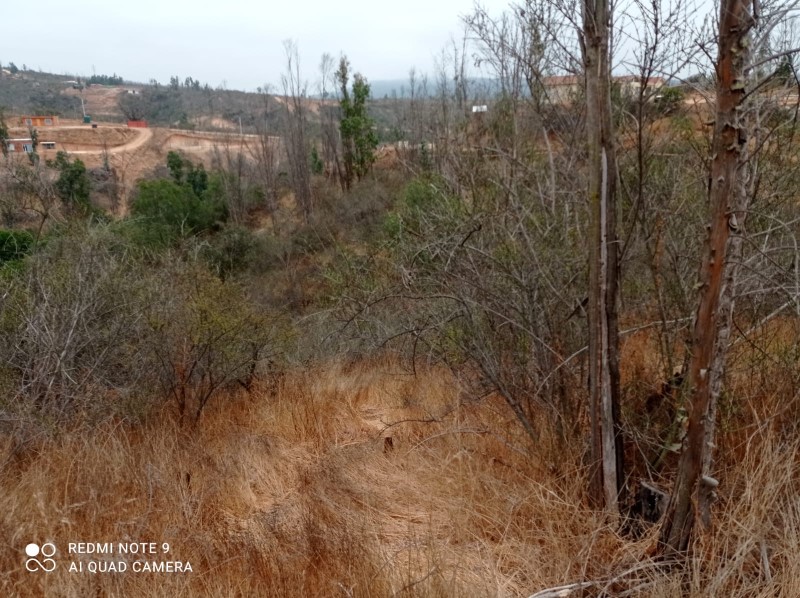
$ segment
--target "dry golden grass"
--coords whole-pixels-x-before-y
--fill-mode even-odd
[[[310,372],[299,370],[252,394],[221,396],[195,428],[182,426],[167,412],[143,427],[108,422],[93,429],[76,428],[55,437],[17,431],[1,435],[0,524],[0,594],[14,596],[526,596],[539,589],[582,580],[607,580],[586,594],[674,596],[796,596],[800,583],[800,504],[797,497],[798,443],[782,440],[771,426],[756,426],[730,437],[747,439],[740,461],[726,462],[715,530],[697,541],[690,566],[682,572],[663,570],[649,560],[656,536],[654,531],[635,541],[621,537],[585,504],[580,448],[566,449],[545,433],[539,447],[527,447],[504,405],[494,397],[480,403],[464,402],[451,375],[433,370],[411,378],[382,361],[356,366],[333,365]],[[112,574],[68,573],[67,543],[78,542],[168,541],[174,559],[191,562],[193,574]],[[50,575],[25,571],[23,548],[31,541],[52,541],[59,547],[59,567]]]

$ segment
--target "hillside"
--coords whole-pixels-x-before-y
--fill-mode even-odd
[[[144,119],[156,126],[218,132],[237,131],[253,134],[265,128],[271,132],[279,131],[285,124],[285,103],[280,95],[211,88],[194,83],[173,86],[127,82],[118,85],[92,84],[82,81],[77,86],[75,77],[30,71],[21,71],[14,75],[7,74],[0,76],[0,108],[13,115],[30,114],[53,114],[67,119],[82,120],[84,112],[99,122],[121,123],[131,116]],[[310,97],[309,123],[313,128],[319,127],[321,99]],[[379,132],[387,130],[389,117],[384,110],[376,109],[373,113],[377,120]],[[371,96],[380,100],[385,85],[377,82]],[[327,100],[328,105],[336,105],[336,100]]]
[[[497,98],[443,83],[439,94],[371,98],[368,83],[339,61],[342,100],[211,89],[192,79],[129,86],[116,74],[81,82],[23,70],[2,75],[0,90],[11,109],[0,113],[0,532],[0,596],[153,596],[613,598],[795,598],[800,583],[800,128],[797,79],[789,54],[751,56],[751,33],[783,30],[737,0],[721,0],[718,60],[683,17],[656,4],[627,6],[624,20],[608,2],[586,5],[579,41],[573,17],[526,3],[495,20],[476,4],[462,44],[441,55],[443,73],[471,58],[504,90]],[[629,54],[641,76],[612,77],[616,34],[623,21],[643,42]],[[302,87],[297,43],[284,42],[288,87]],[[667,74],[687,65],[718,74],[669,87]],[[541,78],[568,68],[583,75]]]

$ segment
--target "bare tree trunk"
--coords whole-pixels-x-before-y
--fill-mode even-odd
[[[308,222],[312,211],[312,195],[310,171],[309,167],[310,147],[308,140],[306,109],[304,102],[306,95],[306,86],[301,80],[298,49],[296,44],[290,40],[285,40],[284,45],[287,62],[286,74],[282,78],[284,93],[287,103],[287,129],[285,139],[285,144],[290,171],[290,175],[297,205],[301,209],[304,219]]]
[[[245,221],[247,216],[246,188],[244,173],[246,162],[241,146],[236,150],[232,150],[230,143],[226,140],[222,150],[219,146],[214,146],[212,155],[213,163],[219,174],[219,180],[222,186],[231,221],[238,225],[242,225]]]
[[[719,52],[717,61],[716,116],[712,152],[709,198],[711,217],[700,274],[700,298],[693,331],[688,391],[691,403],[688,424],[676,480],[662,529],[661,541],[667,555],[687,550],[698,511],[705,526],[710,524],[709,508],[717,482],[709,475],[712,462],[716,406],[720,392],[726,354],[731,328],[734,300],[733,291],[742,249],[742,231],[748,203],[746,188],[748,177],[747,122],[743,108],[746,97],[745,82],[750,51],[749,32],[757,20],[749,13],[749,0],[720,0]]]
[[[586,117],[589,177],[589,198],[591,213],[589,315],[589,376],[591,433],[590,462],[590,497],[595,504],[604,507],[614,518],[618,514],[624,467],[621,435],[619,427],[619,340],[617,314],[618,294],[618,246],[616,234],[616,172],[615,137],[611,113],[609,52],[611,10],[609,0],[584,0],[582,45],[586,83]]]
[[[277,155],[280,147],[278,138],[270,136],[265,125],[257,124],[256,128],[258,137],[254,144],[247,146],[254,161],[258,177],[263,185],[265,206],[271,218],[274,230],[278,230],[277,216],[278,206]]]
[[[321,85],[320,89],[322,100],[320,111],[322,147],[322,158],[325,165],[325,174],[328,179],[335,178],[342,187],[342,191],[346,191],[345,176],[339,153],[339,148],[341,143],[338,124],[340,119],[339,115],[340,109],[337,102],[338,96],[336,90],[333,57],[325,52],[320,62]],[[327,86],[330,81],[332,85],[332,93]],[[332,103],[328,104],[329,96],[333,98]]]

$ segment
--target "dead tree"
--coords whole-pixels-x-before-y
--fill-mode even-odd
[[[333,57],[326,52],[322,57],[320,64],[321,81],[320,86],[321,103],[320,108],[322,147],[322,157],[325,164],[325,173],[327,177],[336,179],[342,187],[342,191],[346,191],[345,178],[340,152],[339,114],[340,110],[337,102],[338,96],[336,88]]]
[[[305,104],[306,96],[306,88],[301,78],[297,45],[292,40],[285,40],[284,47],[287,61],[286,72],[282,78],[282,82],[285,99],[287,103],[287,122],[285,140],[285,145],[290,172],[290,177],[296,200],[306,222],[310,218],[312,207],[312,198],[311,179],[309,165],[310,147],[308,138],[306,108]]]
[[[590,451],[590,497],[595,504],[604,507],[613,517],[618,513],[624,468],[619,416],[618,254],[616,227],[616,184],[617,174],[614,130],[611,111],[610,78],[610,29],[612,10],[609,0],[584,0],[582,7],[583,26],[581,43],[586,84],[586,122],[588,153],[588,194],[590,207],[589,274],[589,377]]]
[[[263,188],[264,196],[264,204],[271,218],[274,230],[278,230],[277,215],[279,202],[278,183],[278,171],[279,153],[281,146],[281,141],[279,137],[270,134],[268,121],[271,109],[271,105],[274,101],[267,89],[263,91],[264,110],[263,119],[256,120],[256,127],[257,137],[254,143],[248,144],[248,150],[255,166],[256,176]]]

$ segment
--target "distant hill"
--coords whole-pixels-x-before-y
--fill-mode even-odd
[[[411,85],[409,79],[390,79],[369,81],[373,99],[389,99],[393,98],[408,99],[411,95]],[[468,82],[468,96],[473,97],[492,97],[499,91],[499,85],[496,80],[487,78],[470,78]],[[435,97],[439,92],[438,83],[432,78],[428,76],[427,81],[422,77],[418,76],[415,84],[418,94],[426,89],[428,97]],[[451,93],[454,88],[452,79],[448,83],[448,89]]]
[[[238,130],[240,126],[248,132],[255,132],[257,122],[273,130],[278,127],[283,107],[274,99],[268,102],[263,94],[213,88],[196,84],[180,83],[176,85],[145,84],[123,81],[122,77],[101,75],[91,78],[104,83],[95,83],[70,75],[58,75],[29,70],[19,70],[13,74],[6,69],[0,73],[0,107],[8,114],[50,114],[73,119],[82,119],[84,112],[96,120],[111,122],[124,122],[133,114],[155,125],[184,128],[201,128],[207,130]]]
[[[184,82],[175,78],[167,85],[152,82],[147,84],[125,81],[118,75],[96,75],[89,80],[71,75],[59,75],[29,70],[13,72],[0,72],[0,106],[7,114],[16,115],[28,114],[51,115],[80,120],[86,114],[101,122],[123,122],[130,118],[147,120],[153,126],[206,131],[256,133],[265,129],[271,134],[281,134],[287,114],[286,101],[280,96],[269,96],[259,93],[213,88],[188,78]],[[370,112],[376,122],[380,140],[394,141],[402,138],[402,111],[396,102],[408,101],[412,95],[409,80],[394,79],[370,81],[372,100]],[[498,92],[496,80],[475,78],[468,81],[469,102],[483,103]],[[415,96],[432,98],[439,94],[436,81],[419,76],[416,82]],[[308,116],[312,137],[317,136],[323,102],[312,96]],[[451,80],[448,84],[450,93],[454,90]]]

